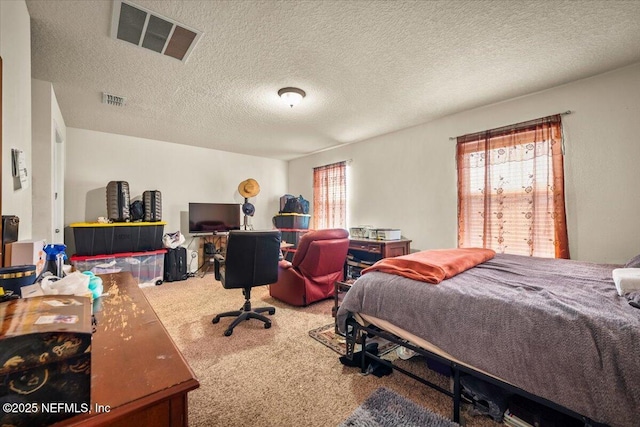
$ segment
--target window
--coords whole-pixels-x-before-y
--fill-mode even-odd
[[[491,248],[501,253],[546,257],[569,258],[564,197],[562,134],[560,115],[557,115],[520,124],[464,136],[457,138],[458,196],[458,246]]]
[[[346,161],[314,168],[313,180],[313,224],[312,228],[316,229],[337,228],[345,228],[346,224]]]

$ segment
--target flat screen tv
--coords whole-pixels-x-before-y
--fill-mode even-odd
[[[218,233],[227,232],[231,230],[239,230],[241,223],[241,205],[229,203],[189,203],[189,233],[193,234],[202,233]]]

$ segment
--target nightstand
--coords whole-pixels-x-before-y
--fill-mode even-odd
[[[344,274],[346,278],[356,279],[360,276],[361,270],[372,265],[376,262],[384,258],[406,255],[410,254],[410,246],[411,240],[407,239],[391,240],[387,241],[370,239],[355,239],[351,238],[350,241]]]

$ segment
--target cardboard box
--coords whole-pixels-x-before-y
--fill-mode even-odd
[[[24,240],[7,244],[5,248],[5,266],[32,265],[36,265],[36,276],[40,275],[46,264],[46,255],[43,249],[45,245],[45,240]]]

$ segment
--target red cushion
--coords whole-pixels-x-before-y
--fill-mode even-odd
[[[297,267],[305,257],[308,249],[312,242],[324,240],[343,239],[347,239],[347,247],[348,245],[348,238],[349,234],[347,230],[341,229],[325,229],[321,230],[311,231],[305,234],[300,238],[292,263],[294,267]]]

